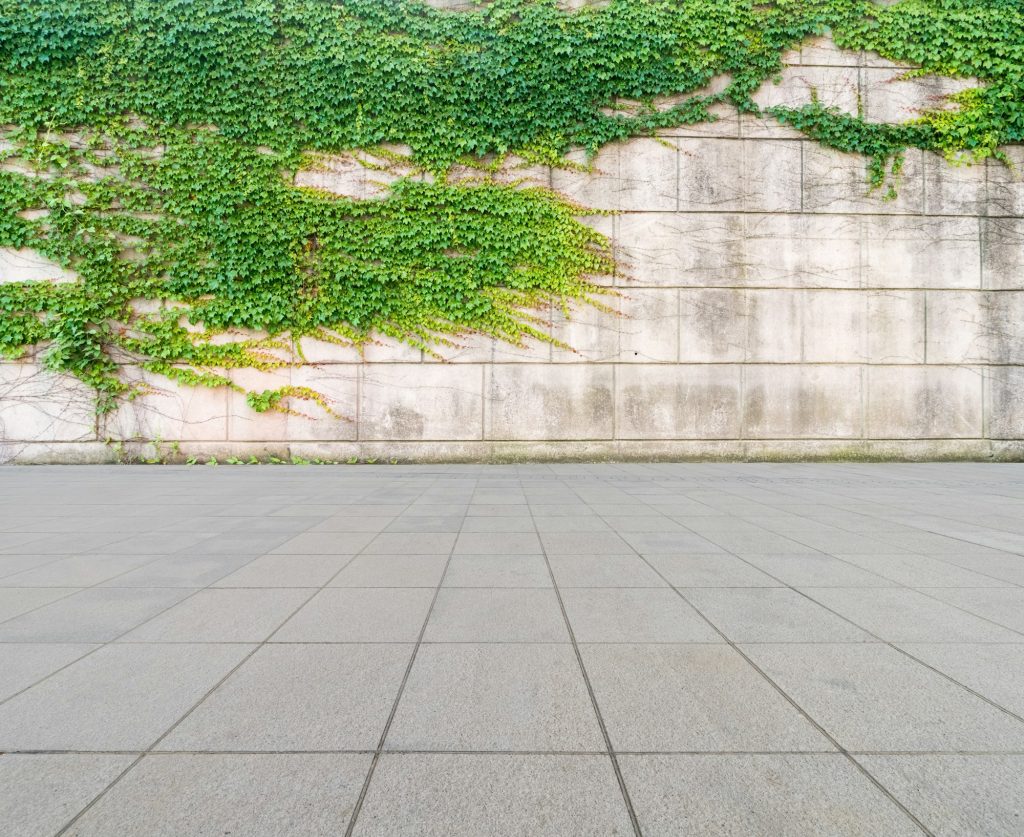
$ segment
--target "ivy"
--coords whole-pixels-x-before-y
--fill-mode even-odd
[[[30,247],[78,274],[79,282],[0,283],[0,352],[15,358],[39,347],[49,368],[76,376],[96,389],[101,412],[139,391],[123,377],[125,362],[186,385],[239,387],[232,369],[271,369],[301,361],[303,337],[361,346],[378,334],[394,337],[429,351],[470,331],[517,343],[529,335],[545,340],[544,307],[601,300],[600,277],[614,272],[608,241],[579,220],[586,210],[554,193],[492,176],[505,155],[560,166],[572,146],[594,152],[608,142],[711,119],[713,106],[725,103],[760,114],[752,94],[782,70],[782,54],[812,35],[831,32],[839,46],[914,64],[924,73],[979,78],[981,85],[955,97],[958,108],[933,110],[904,125],[875,124],[814,102],[802,108],[771,107],[767,114],[834,148],[868,155],[871,183],[892,182],[909,147],[978,161],[1024,139],[1024,2],[1020,0],[907,0],[886,6],[867,0],[620,0],[567,13],[553,0],[496,0],[464,14],[440,11],[409,0],[0,0],[0,246]],[[370,148],[376,167],[404,171],[383,198],[355,200],[296,186],[294,174],[323,155]],[[254,410],[284,409],[304,399],[331,408],[311,389],[289,387],[247,395]]]

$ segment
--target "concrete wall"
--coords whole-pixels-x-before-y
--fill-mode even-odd
[[[447,363],[397,345],[373,346],[362,360],[351,351],[321,344],[306,347],[314,365],[268,376],[240,372],[239,382],[262,388],[298,383],[323,391],[349,419],[254,414],[234,392],[176,390],[165,383],[98,422],[84,387],[24,363],[0,363],[0,457],[28,462],[110,459],[116,448],[103,440],[128,440],[125,450],[142,450],[141,440],[177,440],[183,452],[223,456],[258,454],[409,459],[739,457],[1024,458],[1024,148],[1006,150],[1019,165],[1016,172],[997,162],[958,168],[931,154],[909,153],[895,201],[867,194],[864,159],[832,152],[783,127],[723,110],[719,121],[603,149],[591,174],[531,169],[529,175],[590,206],[619,211],[590,221],[612,236],[623,270],[616,278],[618,315],[589,310],[551,317],[550,332],[577,352],[539,344],[519,348],[478,340],[446,353]],[[813,87],[823,101],[880,120],[904,120],[958,86],[942,80],[900,81],[901,70],[875,56],[844,54],[819,40],[792,54],[782,84],[761,91],[762,104],[808,101]],[[334,172],[305,173],[299,180],[351,194],[373,192],[364,174],[341,161]],[[32,275],[28,254],[5,254],[22,266],[5,277]]]

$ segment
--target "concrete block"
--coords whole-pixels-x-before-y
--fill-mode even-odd
[[[801,192],[801,143],[797,141],[743,139],[743,152],[742,181],[746,186],[743,202],[743,210],[753,212],[794,212],[802,209]],[[736,174],[723,171],[720,176],[733,178]]]
[[[785,290],[758,290],[747,293],[747,360],[756,363],[798,363],[802,357],[802,342],[804,319],[804,310],[799,293]]]
[[[824,106],[837,108],[841,111],[853,115],[857,114],[860,101],[859,90],[859,69],[855,66],[791,65],[785,67],[780,75],[780,82],[769,79],[754,94],[752,98],[762,109],[779,106],[800,108],[816,100]]]
[[[740,430],[740,367],[727,365],[622,365],[616,371],[616,413],[617,437],[623,439],[721,439],[736,438]]]
[[[747,186],[743,173],[743,142],[738,139],[734,140],[690,137],[676,140],[679,147],[679,208],[684,211],[741,211],[744,206],[744,197]]]
[[[743,216],[743,230],[739,246],[742,250],[741,265],[745,284],[752,287],[814,287],[855,288],[860,286],[862,225],[857,216],[797,214],[782,214],[768,215],[752,214]]]
[[[362,367],[359,425],[359,438],[370,440],[460,440],[481,438],[483,407],[481,366],[472,364],[400,364],[390,365],[382,364]]]
[[[982,413],[983,377],[980,369],[969,367],[941,366],[914,367],[906,366],[874,366],[867,369],[867,395],[866,404],[868,437],[877,439],[978,438],[982,437]]]
[[[16,363],[0,363],[0,444],[23,441],[28,442],[84,441],[98,438],[93,390],[73,377],[55,374],[34,364]]]
[[[924,207],[922,172],[922,153],[915,148],[907,151],[901,174],[894,182],[898,197],[891,200],[885,200],[887,185],[871,190],[868,180],[867,161],[863,156],[839,152],[812,142],[804,143],[803,173],[803,210],[809,211],[880,214],[921,214]]]
[[[630,286],[699,286],[709,284],[734,284],[743,281],[743,215],[733,214],[624,213],[616,218],[616,247]]]
[[[806,139],[806,135],[800,131],[782,122],[771,116],[756,116],[750,113],[741,113],[738,118],[740,138],[749,139],[778,139],[801,140]]]
[[[988,420],[987,436],[994,439],[1024,439],[1024,366],[997,366],[986,369],[987,410]]]
[[[567,169],[555,169],[552,173],[552,187],[589,207],[601,209],[627,210],[674,210],[677,204],[678,168],[678,152],[672,140],[640,138],[604,147],[592,158],[592,171],[575,171]],[[585,154],[577,152],[566,156],[572,161],[586,164]]]
[[[862,436],[863,426],[860,368],[853,366],[758,365],[745,367],[743,415],[744,437],[759,439],[812,438],[856,438]]]
[[[309,365],[291,369],[291,382],[293,386],[310,388],[325,398],[333,414],[327,413],[316,403],[309,401],[293,401],[293,407],[301,415],[287,415],[288,439],[294,441],[329,441],[354,440],[357,436],[358,382],[359,366],[334,364],[321,366]]]
[[[713,121],[671,127],[663,129],[658,132],[658,136],[677,137],[699,137],[738,138],[740,134],[740,118],[735,107],[726,103],[720,103],[709,107],[709,112],[715,117]]]
[[[132,401],[124,403],[114,412],[106,416],[101,423],[101,436],[116,439],[127,439],[199,441],[227,441],[228,415],[228,388],[187,387],[178,386],[164,378],[142,370],[129,369],[126,374],[135,383],[146,388]]]
[[[928,363],[941,364],[985,363],[990,355],[990,296],[980,291],[929,291],[927,295],[927,349],[926,358]]]
[[[684,363],[721,363],[740,362],[746,359],[748,340],[747,334],[749,318],[747,292],[737,289],[700,288],[679,290],[679,335],[680,361]]]
[[[486,439],[510,440],[608,439],[613,436],[613,371],[610,366],[565,364],[561,365],[524,364],[520,365],[497,365],[487,368],[486,399]]]
[[[840,363],[863,362],[867,355],[866,338],[869,325],[867,305],[868,294],[858,291],[808,290],[788,293],[798,293],[798,303],[801,307],[802,318],[800,359],[806,363]]]
[[[960,91],[979,86],[978,79],[957,79],[941,76],[930,76],[908,79],[901,68],[869,67],[863,71],[863,96],[865,119],[873,122],[900,123],[919,118],[925,111],[955,109],[956,105],[948,101],[948,96]]]
[[[951,161],[937,154],[923,154],[924,200],[924,212],[930,215],[954,215],[985,216],[988,209],[988,189],[987,166],[985,162],[972,164],[965,158]]]
[[[865,240],[864,247],[864,285],[873,288],[981,288],[981,248],[977,220],[962,218],[914,218],[894,216],[877,216],[864,219]]]
[[[925,359],[925,293],[918,291],[875,291],[867,293],[866,348],[868,362],[886,364],[909,363],[923,363]]]
[[[572,305],[567,315],[562,309],[552,311],[552,334],[554,338],[568,345],[570,349],[550,345],[547,352],[539,352],[529,360],[534,362],[579,363],[595,363],[615,361],[619,354],[619,332],[622,318],[621,314],[601,310],[590,305]],[[623,307],[624,299],[609,297],[600,301],[618,311]]]
[[[830,36],[817,36],[805,39],[800,45],[798,63],[805,66],[850,67],[855,67],[863,64],[863,55],[858,52],[839,48]]]
[[[989,218],[980,221],[982,232],[982,255],[981,259],[982,287],[995,290],[1024,290],[1024,218]]]
[[[1012,168],[997,160],[989,160],[987,166],[989,182],[989,194],[991,202],[989,215],[1005,215],[1016,219],[1024,215],[1024,149],[1020,145],[1004,147],[1002,151],[1012,163]]]
[[[622,318],[618,321],[620,345],[618,358],[623,362],[676,362],[679,358],[679,305],[678,292],[674,289],[636,289],[626,293],[620,304]]]

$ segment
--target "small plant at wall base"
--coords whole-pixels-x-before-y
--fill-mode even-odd
[[[780,72],[782,53],[811,36],[830,31],[839,46],[918,65],[926,73],[979,78],[983,86],[959,95],[957,110],[936,110],[901,125],[871,123],[813,102],[802,108],[770,107],[767,114],[834,148],[865,154],[875,187],[898,172],[904,150],[914,147],[978,161],[1024,139],[1024,4],[1019,0],[906,0],[886,7],[867,0],[623,0],[567,13],[552,0],[497,0],[471,12],[443,12],[414,0],[0,0],[0,246],[33,249],[77,274],[74,282],[0,282],[0,353],[16,358],[38,349],[48,368],[76,376],[95,388],[100,412],[141,391],[122,371],[131,366],[185,385],[242,388],[233,370],[301,363],[303,337],[359,346],[379,333],[428,350],[469,331],[517,343],[528,335],[547,340],[542,308],[579,302],[602,305],[599,278],[615,271],[607,240],[579,219],[587,211],[553,192],[495,180],[486,164],[497,154],[558,166],[571,146],[594,152],[605,143],[713,118],[711,107],[724,103],[758,114],[753,92]],[[405,146],[409,173],[380,200],[349,199],[295,186],[294,173],[324,155],[389,144]],[[247,394],[253,409],[294,411],[302,400],[333,409],[316,390],[295,386]],[[478,167],[474,178],[452,176],[465,163]],[[728,79],[720,93],[704,92],[715,78]]]

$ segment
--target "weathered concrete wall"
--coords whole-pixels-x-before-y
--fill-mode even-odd
[[[84,387],[25,363],[0,363],[0,457],[25,461],[108,459],[116,455],[111,440],[179,442],[183,453],[226,455],[264,454],[399,459],[739,457],[1024,458],[1024,148],[1007,149],[1018,171],[997,162],[957,168],[930,154],[909,153],[895,201],[866,193],[864,160],[830,151],[784,127],[722,111],[720,121],[606,148],[596,157],[594,174],[532,169],[527,174],[590,206],[619,211],[590,221],[612,236],[624,270],[616,279],[618,315],[583,309],[568,320],[553,314],[550,333],[576,348],[575,353],[541,343],[519,348],[479,340],[446,353],[447,363],[402,346],[372,346],[363,360],[350,350],[322,344],[306,346],[314,365],[268,375],[240,373],[240,382],[263,388],[299,383],[324,392],[349,419],[255,414],[234,392],[175,390],[165,383],[98,422]],[[762,104],[808,101],[813,87],[823,101],[880,120],[906,120],[953,88],[940,80],[902,81],[900,69],[872,56],[842,54],[822,40],[792,55],[782,84],[761,91]],[[335,172],[306,173],[299,181],[360,195],[373,192],[372,175],[340,162]],[[20,255],[8,278],[55,274]]]

